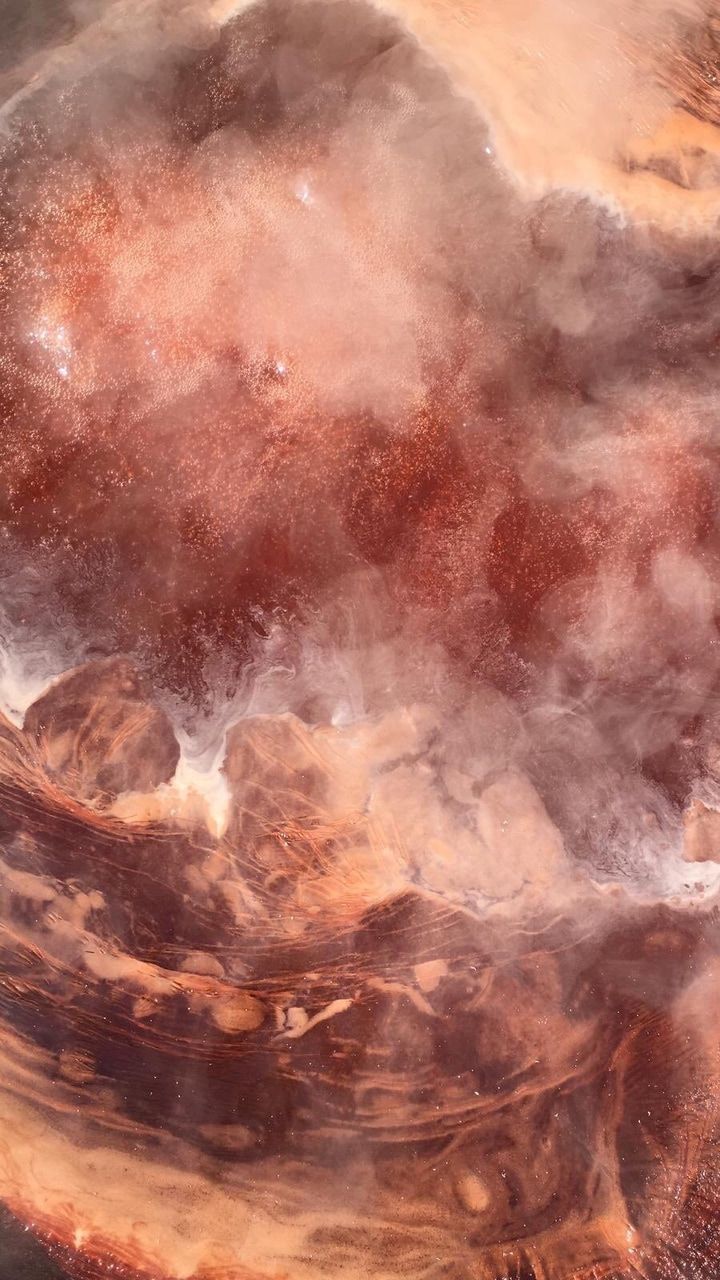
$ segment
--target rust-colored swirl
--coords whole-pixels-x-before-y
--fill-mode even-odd
[[[453,3],[365,4],[272,1],[264,5],[64,4],[30,31],[8,22],[0,164],[0,574],[0,1182],[0,1278],[56,1280],[716,1280],[720,1253],[720,704],[719,589],[717,15],[687,6]]]

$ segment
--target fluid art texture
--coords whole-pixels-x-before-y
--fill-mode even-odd
[[[0,35],[0,1280],[716,1280],[720,1272],[720,400],[720,12],[702,0],[292,0],[4,0]]]

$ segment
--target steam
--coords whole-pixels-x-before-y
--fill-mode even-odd
[[[176,1279],[245,1266],[260,1274],[314,1274],[306,1240],[324,1239],[314,1196],[328,1209],[327,1265],[332,1273],[430,1276],[434,1258],[477,1243],[456,1215],[471,1215],[492,1280],[509,1263],[502,1241],[525,1239],[511,1261],[517,1277],[624,1263],[637,1242],[657,1261],[672,1174],[709,1144],[714,1118],[691,1116],[701,1138],[682,1155],[670,1120],[646,1141],[668,1157],[629,1188],[617,1153],[637,1099],[636,1058],[674,1052],[675,1022],[699,1037],[673,1098],[710,1097],[719,1076],[696,1005],[717,987],[712,910],[720,888],[717,363],[718,95],[695,54],[716,30],[701,3],[441,3],[164,4],[67,4],[43,31],[17,29],[2,74],[0,377],[4,410],[0,638],[2,837],[0,873],[2,1120],[15,1145],[0,1157],[0,1196],[45,1237]],[[136,1159],[155,1192],[146,1222],[131,1178],[110,1215],[91,1199],[93,1143],[105,1170]],[[394,1160],[411,1149],[448,1167],[448,1192],[417,1178],[412,1205],[393,1201]],[[538,1151],[551,1097],[564,1117],[545,1161],[507,1175],[518,1150]],[[338,1206],[332,1171],[336,1142],[348,1140],[355,1199]],[[567,1166],[585,1198],[555,1230]],[[391,1226],[403,1243],[396,1259],[377,1243]],[[31,1083],[52,1076],[59,1087],[48,1103]],[[599,1079],[611,1084],[591,1109],[582,1100]],[[239,1217],[238,1240],[225,1240],[229,1205]],[[512,1111],[514,1141],[495,1140]],[[44,1187],[33,1173],[43,1144]],[[297,1169],[312,1152],[307,1187]]]
[[[676,883],[683,808],[703,788],[717,689],[713,278],[711,242],[689,236],[678,207],[692,192],[664,176],[652,199],[668,196],[657,225],[609,216],[623,183],[657,176],[628,157],[677,115],[680,87],[669,80],[663,50],[703,19],[696,6],[642,6],[599,14],[590,2],[579,11],[557,3],[532,16],[520,4],[495,17],[477,7],[465,42],[441,6],[413,5],[402,16],[482,110],[455,92],[424,49],[378,12],[356,5],[171,15],[161,6],[73,11],[70,43],[45,52],[32,81],[7,101],[4,368],[10,415],[4,441],[6,530],[17,544],[59,608],[50,631],[37,617],[32,639],[6,626],[6,706],[15,717],[45,679],[89,653],[127,652],[147,670],[186,743],[178,784],[212,791],[223,828],[222,742],[234,716],[272,713],[345,728],[424,706],[444,740],[463,700],[483,711],[462,749],[479,758],[513,717],[520,743],[506,763],[556,824],[567,855],[644,888]],[[277,636],[293,655],[278,685]],[[25,589],[8,578],[8,618]],[[441,803],[427,799],[429,826],[442,825]]]
[[[424,707],[444,740],[464,699],[473,709],[463,750],[478,759],[513,717],[519,743],[507,763],[556,824],[567,855],[656,892],[682,845],[682,808],[702,787],[715,719],[717,579],[712,243],[685,233],[680,206],[693,192],[628,159],[679,110],[662,51],[703,19],[696,5],[597,9],[590,2],[579,10],[555,3],[531,16],[520,3],[499,16],[472,10],[472,37],[461,42],[443,6],[413,5],[402,16],[483,110],[456,93],[425,51],[380,13],[355,5],[172,15],[160,5],[70,11],[70,43],[44,52],[32,79],[6,103],[4,376],[10,411],[4,441],[6,529],[58,608],[52,624],[14,625],[26,587],[6,577],[5,705],[15,717],[46,680],[87,653],[129,652],[150,673],[186,744],[180,778],[195,756],[210,767],[220,813],[223,740],[234,715],[292,713],[339,729]],[[660,225],[608,216],[633,178],[651,180]],[[294,655],[277,685],[277,635]],[[427,799],[429,828],[443,823],[439,801]]]

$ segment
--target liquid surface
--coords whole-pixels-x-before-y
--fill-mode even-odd
[[[720,705],[717,383],[717,18],[699,6],[523,6],[308,3],[251,6],[127,3],[9,6],[3,18],[0,214],[0,575],[0,1277],[4,1280],[361,1280],[716,1280],[720,1213]]]

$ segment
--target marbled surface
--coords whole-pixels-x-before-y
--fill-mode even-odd
[[[390,16],[361,3],[76,3],[6,7],[0,171],[0,1145],[0,1280],[716,1280],[720,1245],[720,584],[718,375],[716,14],[654,5],[405,3]]]

